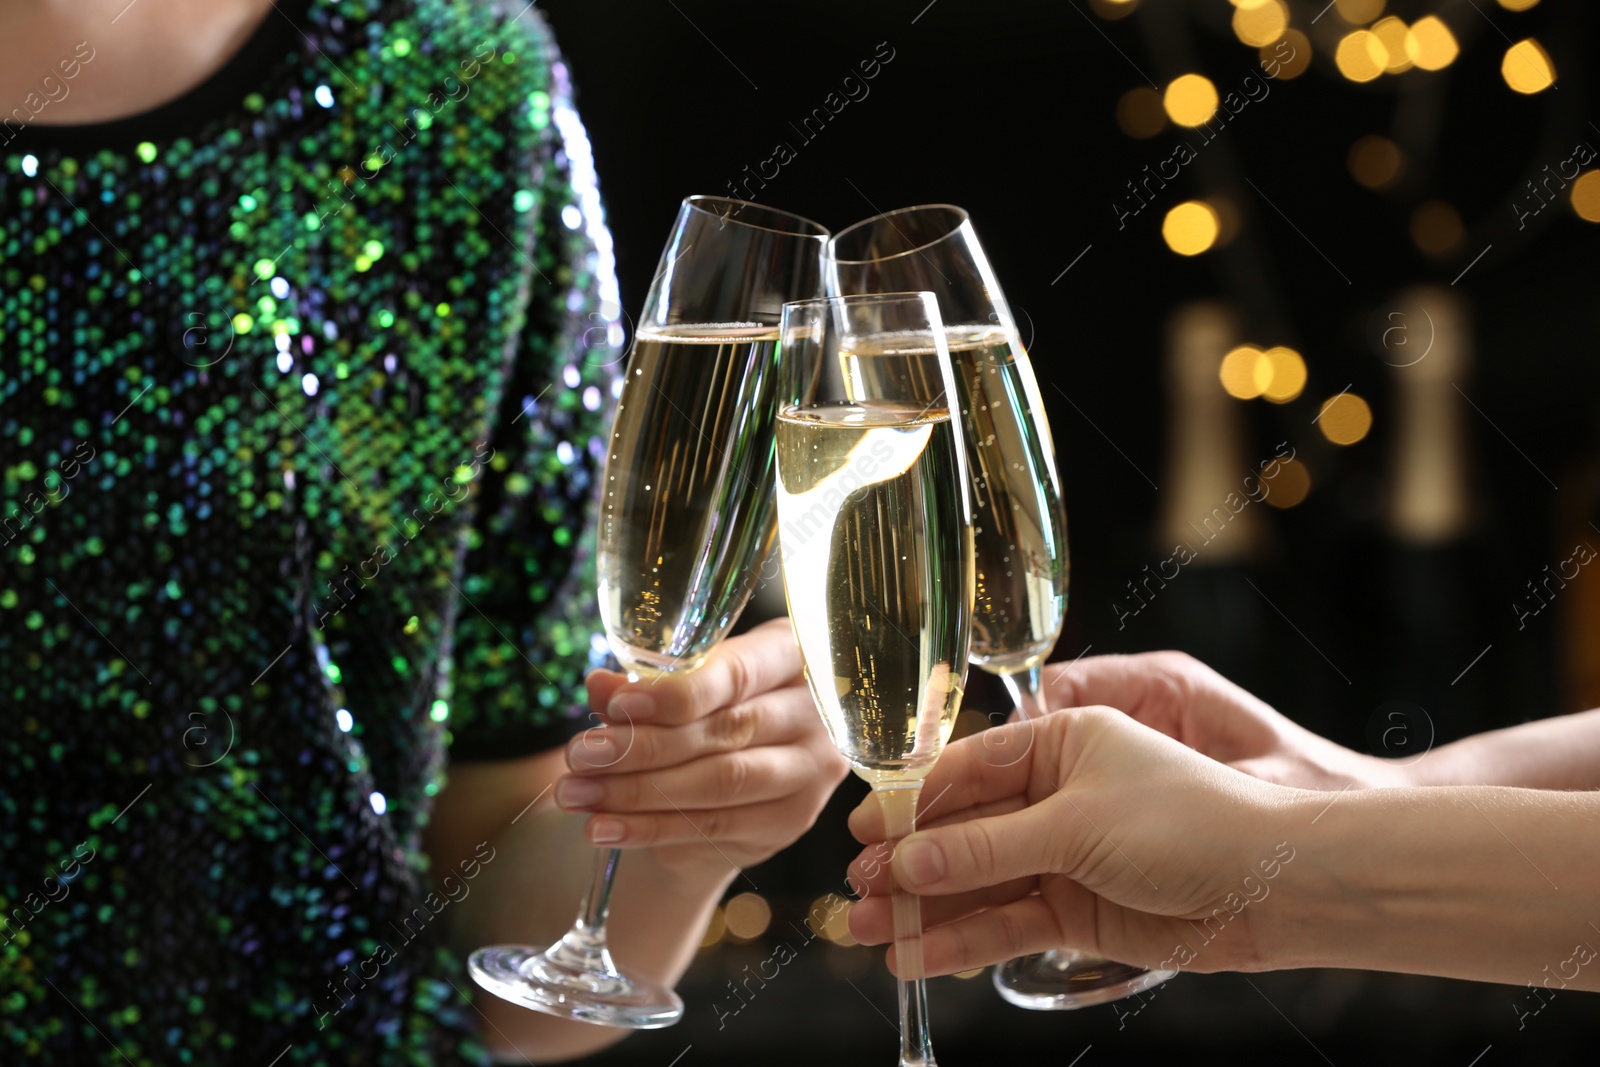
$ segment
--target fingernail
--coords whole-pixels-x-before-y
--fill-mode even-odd
[[[556,798],[558,805],[567,810],[580,810],[595,806],[601,801],[604,795],[604,788],[600,783],[586,779],[567,778],[560,782],[556,789]]]
[[[595,818],[589,822],[589,836],[592,842],[598,844],[614,844],[622,841],[626,836],[626,829],[624,824],[617,820],[605,818]]]
[[[655,714],[655,699],[642,691],[619,692],[613,696],[606,709],[606,718],[613,723],[643,721],[647,720]]]
[[[575,738],[569,744],[569,765],[597,768],[609,767],[617,761],[616,747],[607,735],[597,730],[589,730]]]
[[[939,846],[934,842],[914,840],[898,849],[898,867],[902,871],[906,883],[911,886],[922,886],[942,880],[946,872],[945,859]]]

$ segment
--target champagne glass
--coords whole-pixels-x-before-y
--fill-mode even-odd
[[[813,300],[785,306],[780,353],[785,383],[799,398],[778,415],[777,441],[779,542],[789,610],[811,691],[832,740],[880,799],[891,846],[913,831],[921,784],[942,750],[958,713],[969,652],[974,572],[972,530],[963,440],[950,415],[955,386],[936,301],[926,293]],[[933,1065],[924,981],[917,977],[899,982],[901,1065]],[[896,887],[892,896],[897,951],[902,972],[921,976],[922,932],[919,898]]]
[[[1022,720],[1047,711],[1040,671],[1058,639],[1065,612],[1069,569],[1064,512],[1051,435],[1034,373],[1004,296],[965,210],[951,205],[926,205],[881,214],[843,230],[828,244],[827,281],[832,294],[928,290],[938,301],[955,375],[972,484],[977,570],[971,662],[1003,680]],[[1174,975],[1175,971],[1153,971],[1062,950],[1017,958],[996,969],[993,979],[1000,993],[1013,1003],[1033,1009],[1069,1009],[1101,1003],[1143,991]],[[1024,754],[991,751],[993,758],[1016,760]]]
[[[784,301],[818,295],[827,230],[807,219],[760,205],[718,197],[694,196],[683,201],[640,316],[612,428],[600,493],[597,557],[599,607],[609,644],[632,681],[693,670],[726,634],[753,593],[762,561],[773,540],[773,434],[780,396],[777,362],[778,329]],[[683,1016],[682,1000],[665,984],[615,967],[604,931],[620,849],[602,850],[575,925],[547,950],[512,944],[478,949],[468,963],[477,984],[505,999],[558,1017],[644,1030],[671,1025]]]

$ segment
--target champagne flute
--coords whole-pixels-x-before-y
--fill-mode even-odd
[[[798,399],[778,415],[777,442],[779,544],[789,609],[810,689],[832,740],[880,799],[891,846],[913,831],[921,785],[947,741],[961,700],[970,645],[974,563],[965,448],[949,412],[955,386],[936,303],[929,293],[816,299],[785,306],[780,353],[784,382]],[[934,1064],[928,1025],[919,898],[896,887],[893,892],[895,939],[901,972],[915,977],[899,982],[901,1066]]]
[[[828,244],[827,279],[831,294],[928,290],[937,297],[953,365],[971,474],[977,567],[971,663],[1002,678],[1022,720],[1047,712],[1040,671],[1059,637],[1065,612],[1069,570],[1065,519],[1051,436],[1034,372],[1000,287],[965,210],[951,205],[926,205],[881,214],[844,229]],[[1174,975],[1175,971],[1153,971],[1062,950],[1010,960],[993,973],[997,990],[1011,1002],[1032,1009],[1069,1009],[1101,1003],[1143,991]],[[1016,760],[1024,754],[994,751],[995,758]]]
[[[728,631],[754,591],[760,563],[773,542],[773,427],[781,394],[777,364],[778,329],[784,301],[818,295],[826,230],[808,219],[756,204],[719,197],[695,196],[683,201],[648,293],[625,373],[601,484],[597,556],[599,606],[609,645],[632,681],[693,670]],[[602,850],[575,925],[547,950],[512,944],[477,949],[468,968],[477,984],[505,999],[559,1017],[618,1027],[648,1029],[671,1025],[683,1017],[682,999],[664,983],[616,968],[606,944],[606,919],[620,849]]]

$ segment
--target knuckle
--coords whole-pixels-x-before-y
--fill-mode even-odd
[[[735,801],[742,795],[750,783],[751,775],[747,761],[738,754],[733,754],[717,761],[714,780],[714,799],[723,803]]]
[[[749,694],[753,676],[752,666],[741,651],[730,649],[723,662],[729,693],[727,704],[737,704]]]
[[[999,908],[994,911],[996,931],[1004,957],[1013,957],[1024,954],[1027,934],[1017,915],[1008,908]]]
[[[748,704],[734,704],[712,715],[706,725],[713,747],[720,752],[736,751],[748,747],[754,738],[758,722],[756,709]]]

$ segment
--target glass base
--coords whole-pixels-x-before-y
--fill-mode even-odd
[[[1177,970],[1149,970],[1135,966],[1058,951],[1015,958],[995,967],[992,980],[998,992],[1010,1003],[1031,1010],[1069,1010],[1102,1004],[1143,992],[1177,975]]]
[[[653,1029],[673,1025],[684,1016],[683,1000],[669,987],[646,977],[619,971],[606,959],[600,967],[556,959],[562,942],[547,952],[524,946],[496,946],[478,949],[470,956],[467,969],[477,984],[505,1000],[557,1017],[600,1025],[632,1029]]]

